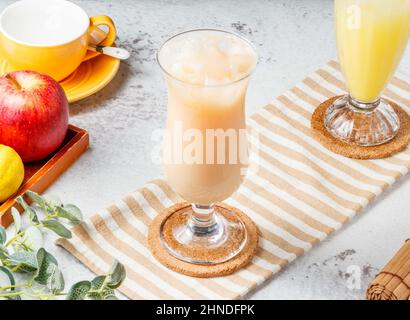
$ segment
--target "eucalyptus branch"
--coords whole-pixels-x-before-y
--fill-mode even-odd
[[[122,264],[115,260],[109,272],[105,275],[96,276],[92,281],[81,281],[73,285],[67,293],[63,292],[65,284],[63,275],[54,256],[43,248],[43,232],[49,230],[61,237],[71,238],[71,232],[60,220],[67,222],[73,225],[82,223],[83,219],[80,209],[74,205],[70,204],[65,205],[56,197],[43,197],[29,190],[24,196],[18,197],[16,201],[20,204],[29,220],[29,226],[23,229],[20,214],[16,209],[12,207],[12,213],[14,220],[14,235],[8,239],[5,229],[0,226],[0,298],[18,300],[22,297],[41,299],[54,299],[61,296],[74,300],[87,299],[112,300],[116,298],[115,291],[122,283],[126,276],[125,268]],[[24,283],[17,283],[14,276],[17,272],[23,274],[28,281]],[[29,205],[25,199],[29,199],[33,205]],[[39,290],[35,289],[40,286]]]
[[[23,284],[8,285],[6,286],[0,287],[0,291],[4,291],[10,289],[20,288],[25,287],[32,287],[32,283],[25,283]]]
[[[4,246],[7,247],[11,245],[13,243],[21,238],[25,234],[26,230],[24,230],[14,235],[11,239],[6,242]]]
[[[6,298],[19,297],[24,296],[32,298],[38,298],[42,300],[49,299],[53,299],[58,296],[64,295],[66,294],[55,294],[45,293],[47,294],[39,293],[34,293],[36,292],[31,293],[26,291],[12,291],[8,293],[1,293],[0,291],[0,298]]]

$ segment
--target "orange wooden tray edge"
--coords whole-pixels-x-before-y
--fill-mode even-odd
[[[76,134],[53,156],[32,176],[21,186],[17,193],[5,202],[0,205],[0,225],[7,227],[12,222],[11,207],[15,206],[20,212],[23,211],[21,207],[15,203],[15,199],[29,190],[39,193],[43,192],[87,150],[89,146],[89,134],[83,129],[70,125],[68,129]]]

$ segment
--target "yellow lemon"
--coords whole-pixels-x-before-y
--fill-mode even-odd
[[[24,166],[22,161],[20,157],[16,151],[8,146],[0,145],[0,203],[6,200],[18,190],[23,181],[24,177]]]

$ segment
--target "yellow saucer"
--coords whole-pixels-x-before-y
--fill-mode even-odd
[[[100,55],[82,63],[77,70],[73,72],[70,76],[60,82],[67,96],[68,101],[71,103],[85,98],[97,92],[107,85],[115,76],[119,68],[120,60],[104,55]],[[0,74],[3,74],[7,72],[11,72],[12,70],[8,62],[0,57]]]

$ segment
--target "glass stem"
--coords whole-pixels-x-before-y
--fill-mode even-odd
[[[188,226],[192,233],[198,236],[209,236],[215,233],[218,228],[218,224],[215,218],[214,209],[214,204],[208,205],[202,205],[192,204],[192,213],[188,223]]]
[[[349,104],[355,108],[359,109],[361,111],[372,111],[378,107],[380,103],[380,98],[378,98],[370,102],[363,102],[357,99],[356,99],[350,95],[349,96]]]

